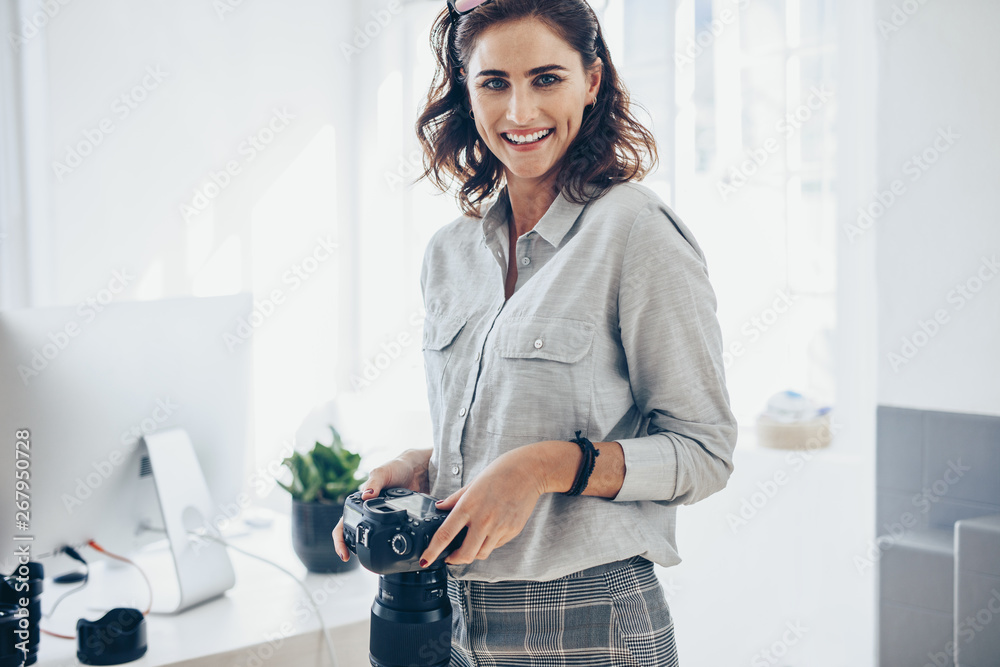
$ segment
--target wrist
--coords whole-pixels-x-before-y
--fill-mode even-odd
[[[571,489],[582,459],[582,454],[579,447],[574,442],[552,440],[536,443],[530,446],[535,449],[535,455],[531,472],[538,475],[541,493],[563,493]]]
[[[397,456],[416,468],[427,468],[433,449],[428,449],[424,450],[420,449],[407,449]]]
[[[400,454],[397,458],[409,466],[412,471],[413,479],[420,492],[429,493],[429,462],[433,449],[420,450],[416,449],[409,449]]]

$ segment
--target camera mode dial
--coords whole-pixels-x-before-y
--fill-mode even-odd
[[[411,545],[405,534],[401,533],[397,533],[391,540],[391,547],[394,553],[400,556],[405,556],[410,550]]]

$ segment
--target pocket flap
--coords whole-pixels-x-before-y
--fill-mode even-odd
[[[587,354],[591,346],[596,326],[592,322],[560,318],[530,317],[528,318],[511,318],[497,334],[496,349],[500,355],[507,358],[544,359],[568,363],[577,362]]]
[[[427,313],[423,326],[422,350],[440,350],[450,345],[466,323],[465,319],[447,315]]]

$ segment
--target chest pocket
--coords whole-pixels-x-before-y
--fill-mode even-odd
[[[496,332],[492,347],[494,354],[489,375],[486,405],[487,410],[486,429],[493,434],[508,436],[530,436],[540,439],[565,439],[573,436],[574,430],[588,430],[591,403],[594,360],[591,351],[596,326],[590,321],[533,316],[505,320]]]
[[[442,388],[441,384],[444,373],[454,349],[453,343],[465,325],[466,319],[447,315],[427,313],[423,326],[422,349],[424,360],[428,392],[428,397],[432,404],[436,403],[441,393]]]

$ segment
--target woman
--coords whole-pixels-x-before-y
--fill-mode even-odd
[[[431,31],[439,70],[416,128],[430,164],[423,174],[447,191],[447,180],[458,180],[464,215],[436,232],[426,250],[421,278],[426,313],[423,346],[434,437],[433,449],[410,450],[372,471],[362,496],[367,499],[394,485],[433,494],[450,514],[422,556],[422,565],[433,562],[458,532],[469,527],[461,547],[447,557],[454,614],[452,665],[677,665],[671,614],[652,567],[679,564],[674,537],[676,505],[693,503],[723,488],[730,474],[737,431],[726,390],[716,303],[701,249],[685,225],[651,190],[632,181],[646,174],[642,154],[657,158],[652,135],[634,120],[594,14],[584,0],[472,0],[444,10]],[[340,525],[333,536],[339,555],[349,558]]]

